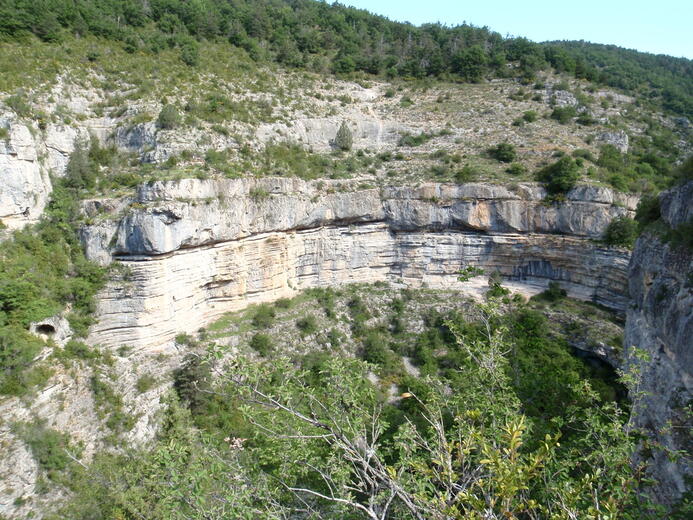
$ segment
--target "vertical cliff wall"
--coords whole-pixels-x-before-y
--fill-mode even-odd
[[[619,310],[625,310],[628,251],[603,246],[597,240],[613,218],[631,213],[636,200],[603,188],[580,187],[573,190],[562,204],[545,204],[543,188],[531,183],[509,188],[485,184],[450,185],[440,184],[372,189],[336,182],[306,182],[295,179],[269,178],[244,180],[156,182],[140,188],[135,201],[94,201],[86,207],[95,223],[81,230],[88,257],[105,264],[116,258],[123,268],[123,277],[110,283],[101,295],[97,323],[91,331],[90,343],[114,348],[124,344],[149,350],[172,340],[179,332],[193,332],[227,312],[255,303],[290,296],[305,288],[382,280],[414,286],[455,288],[459,270],[468,264],[495,271],[522,285],[544,288],[550,280],[559,280],[574,297],[592,300]]]
[[[687,489],[687,479],[693,478],[693,439],[691,433],[693,426],[693,310],[693,251],[667,243],[656,233],[645,233],[637,241],[629,266],[629,287],[631,302],[627,314],[625,341],[627,364],[640,363],[642,370],[642,400],[634,404],[633,422],[636,427],[644,428],[661,448],[652,449],[652,471],[659,484],[652,490],[658,501],[668,504],[676,502]],[[691,220],[693,216],[693,181],[679,188],[665,193],[661,196],[662,218],[669,227],[675,228]],[[649,355],[649,361],[641,362],[635,358],[635,349],[640,349]]]

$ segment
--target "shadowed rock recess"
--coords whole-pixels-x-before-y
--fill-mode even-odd
[[[295,179],[269,178],[213,181],[191,180],[151,183],[140,187],[134,200],[93,200],[84,205],[94,224],[82,228],[81,235],[88,257],[102,264],[119,261],[122,275],[107,286],[100,296],[96,323],[88,342],[106,347],[128,345],[138,349],[151,349],[165,344],[181,332],[193,332],[227,312],[255,303],[279,299],[311,287],[381,281],[412,286],[463,288],[456,275],[467,264],[500,271],[511,282],[535,291],[558,279],[572,295],[622,311],[626,308],[628,252],[603,246],[597,241],[612,218],[631,214],[638,199],[603,188],[579,187],[570,192],[563,203],[546,203],[544,189],[532,183],[518,184],[509,188],[486,184],[422,184],[416,187],[365,188],[354,183],[330,181],[308,182]]]

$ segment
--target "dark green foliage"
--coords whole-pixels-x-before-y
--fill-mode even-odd
[[[680,170],[672,171],[672,163],[677,160],[678,153],[669,146],[676,138],[665,129],[649,120],[646,136],[634,136],[631,140],[632,144],[628,153],[622,153],[615,147],[609,144],[601,146],[599,158],[594,162],[601,167],[599,174],[606,181],[616,188],[623,191],[649,192],[668,187],[675,182]]]
[[[194,66],[198,65],[199,61],[199,45],[194,39],[190,38],[186,38],[180,45],[181,60],[188,66]]]
[[[508,143],[500,143],[495,146],[490,148],[488,152],[491,157],[501,162],[509,163],[515,160],[516,156],[516,152],[514,146]]]
[[[67,164],[65,176],[66,180],[66,184],[69,188],[80,189],[91,189],[95,187],[97,176],[96,166],[89,155],[86,145],[82,141],[77,141]]]
[[[600,155],[597,161],[597,164],[613,172],[619,172],[625,167],[625,156],[613,145],[608,144],[602,146],[600,149]]]
[[[589,150],[581,149],[577,149],[572,152],[571,156],[577,159],[579,159],[578,158],[590,161],[591,162],[596,162],[596,161],[592,154]]]
[[[678,167],[674,173],[676,182],[682,183],[687,182],[693,180],[693,155],[689,157]]]
[[[91,35],[121,42],[126,51],[155,53],[166,47],[178,48],[183,62],[194,67],[201,59],[199,41],[225,39],[259,61],[271,59],[285,66],[324,69],[325,65],[341,75],[356,72],[413,78],[434,77],[448,73],[467,81],[479,81],[488,76],[505,77],[512,74],[505,62],[514,62],[516,74],[525,82],[532,81],[538,71],[551,67],[579,78],[635,92],[642,92],[669,111],[690,117],[693,113],[693,103],[688,81],[692,68],[690,60],[646,54],[615,47],[577,42],[537,44],[523,38],[504,38],[497,33],[465,24],[453,27],[430,23],[417,28],[409,24],[394,22],[359,9],[309,0],[285,2],[270,0],[200,0],[193,2],[170,0],[151,3],[82,0],[78,2],[22,1],[0,4],[0,36],[19,39],[32,32],[45,41],[57,42],[66,34]]]
[[[401,146],[414,147],[419,146],[427,142],[433,138],[435,134],[433,134],[423,132],[417,135],[413,135],[408,133],[403,135],[399,140],[398,144]]]
[[[638,233],[638,223],[634,220],[625,216],[623,217],[618,217],[612,220],[607,227],[604,234],[604,240],[607,244],[621,247],[632,248],[637,237]]]
[[[576,78],[586,79],[602,84],[631,91],[647,92],[647,97],[657,98],[666,110],[691,117],[693,113],[693,100],[691,95],[689,79],[692,73],[693,62],[684,58],[676,58],[664,55],[655,55],[622,48],[612,45],[590,44],[582,42],[553,42],[545,44],[545,52],[547,59],[556,70],[574,74]]]
[[[567,296],[566,290],[562,288],[559,282],[553,281],[549,281],[548,289],[537,295],[532,298],[535,299],[542,300],[550,302],[555,302],[559,301]]]
[[[363,339],[363,345],[362,358],[366,361],[379,366],[383,375],[389,375],[397,373],[401,370],[401,361],[397,355],[389,348],[386,337],[378,330],[372,329],[367,332]]]
[[[527,172],[527,168],[523,165],[519,163],[512,163],[506,170],[506,172],[512,175],[522,175],[526,173]]]
[[[273,352],[274,346],[271,337],[266,334],[260,333],[255,333],[252,337],[249,343],[250,347],[261,355],[261,356],[266,357]]]
[[[332,319],[336,317],[335,308],[335,297],[336,295],[334,289],[330,288],[314,288],[307,291],[309,294],[313,295],[323,308],[326,317]]]
[[[370,314],[362,299],[358,296],[354,296],[347,304],[352,322],[352,331],[355,336],[360,337],[365,331],[365,324],[370,318]]]
[[[95,348],[89,346],[83,342],[75,340],[71,340],[64,346],[64,352],[67,356],[83,360],[94,359],[98,358],[100,354]]]
[[[271,327],[272,324],[276,315],[275,309],[271,305],[265,304],[260,304],[256,309],[253,316],[252,321],[253,326],[257,328],[264,329]]]
[[[636,210],[635,219],[642,231],[648,224],[658,221],[661,216],[660,200],[658,195],[644,195],[639,201]]]
[[[575,107],[569,105],[567,106],[554,108],[550,116],[551,118],[556,120],[562,124],[566,124],[570,122],[577,114]]]
[[[536,111],[532,110],[528,110],[523,113],[522,119],[526,122],[530,123],[536,121],[538,117],[538,115]]]
[[[536,176],[537,180],[543,183],[550,195],[557,195],[564,194],[574,187],[580,177],[580,169],[576,161],[568,156],[563,156],[553,164],[545,167],[537,172]]]
[[[541,418],[536,424],[540,431],[535,432],[539,437],[548,426],[550,417],[559,417],[566,412],[566,406],[574,404],[578,395],[576,385],[586,375],[586,370],[580,361],[571,355],[567,344],[562,340],[550,339],[545,317],[536,311],[524,309],[517,312],[512,318],[513,335],[516,347],[511,363],[511,370],[516,373],[514,378],[516,390],[523,403],[523,409],[528,415]]]
[[[138,378],[136,382],[136,388],[139,393],[144,393],[153,387],[156,383],[156,378],[149,374],[144,374]]]
[[[18,326],[8,325],[10,326],[0,326],[0,394],[11,395],[22,395],[30,388],[43,380],[43,374],[35,369],[30,370],[33,361],[44,345],[42,341]]]
[[[266,175],[285,176],[298,176],[305,179],[328,178],[338,178],[351,175],[363,168],[373,164],[373,159],[367,155],[361,154],[334,156],[310,152],[300,145],[287,143],[267,144],[260,153],[241,151],[246,161],[241,165],[244,169]],[[214,165],[225,172],[232,174],[237,171],[238,167],[231,169],[222,162]]]
[[[317,330],[317,322],[314,316],[310,315],[298,319],[296,322],[296,325],[303,335],[307,335],[314,334]]]
[[[337,347],[341,344],[344,339],[344,335],[338,330],[333,327],[327,334],[327,340],[332,347]]]
[[[122,397],[113,389],[111,385],[98,374],[94,374],[90,379],[90,385],[94,399],[95,408],[98,416],[106,421],[106,426],[114,432],[121,432],[131,430],[135,423],[135,419],[126,413],[124,409]]]
[[[511,292],[508,289],[502,286],[502,274],[498,271],[493,271],[489,276],[488,283],[489,289],[486,294],[487,297],[492,298],[497,298],[505,296]]]
[[[467,164],[460,169],[455,172],[454,176],[455,182],[460,184],[469,182],[473,181],[479,172],[477,168],[471,165]]]
[[[157,121],[157,126],[162,129],[173,129],[177,127],[180,123],[180,114],[177,108],[173,105],[167,104],[162,109],[159,114]]]
[[[211,376],[208,363],[204,362],[199,355],[192,354],[188,354],[184,359],[180,368],[174,371],[173,376],[173,387],[181,402],[183,403],[194,413],[202,409],[207,397],[204,391],[211,390]]]
[[[593,125],[597,123],[597,120],[587,112],[585,111],[580,114],[577,119],[576,122],[581,125],[585,126],[589,126]]]
[[[343,121],[340,126],[335,137],[334,142],[334,146],[338,149],[342,151],[347,151],[351,150],[353,143],[353,137],[352,133],[347,124],[346,121]]]
[[[480,82],[483,78],[487,70],[487,65],[489,58],[484,50],[477,44],[462,50],[453,55],[452,59],[451,68],[453,72],[458,74],[465,80],[471,82]]]

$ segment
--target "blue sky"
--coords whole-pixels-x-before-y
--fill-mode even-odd
[[[439,22],[450,25],[456,25],[464,22],[481,27],[485,26],[504,35],[524,36],[535,41],[558,40],[583,40],[599,43],[608,43],[657,54],[666,54],[693,59],[693,0],[663,0],[653,1],[631,0],[574,0],[567,2],[556,0],[501,1],[483,0],[340,0],[343,4],[361,8],[400,21],[408,21],[416,25],[429,22]]]

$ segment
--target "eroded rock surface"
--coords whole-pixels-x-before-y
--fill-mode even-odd
[[[676,502],[686,490],[686,478],[693,478],[693,442],[690,433],[693,423],[690,406],[693,398],[693,256],[690,250],[665,243],[653,233],[646,233],[638,239],[630,263],[629,288],[632,302],[628,310],[625,334],[626,355],[629,364],[640,364],[642,371],[642,388],[643,396],[635,408],[633,416],[634,425],[648,430],[655,442],[664,449],[652,449],[651,469],[659,484],[652,490],[658,501],[668,504]],[[691,206],[693,181],[679,188],[665,193],[661,196],[663,220],[673,228],[690,221],[693,212]],[[635,350],[643,350],[649,357],[649,361],[638,361]],[[678,451],[678,456],[669,456]]]
[[[29,127],[23,124],[11,116],[1,116],[0,121],[0,127],[6,130],[8,137],[0,140],[0,220],[10,228],[20,227],[26,223],[37,221],[46,205],[51,188],[50,180],[45,170],[41,168],[37,151],[37,144]]]
[[[101,294],[97,325],[93,328],[89,342],[113,348],[124,344],[148,350],[173,339],[177,333],[194,331],[229,311],[255,303],[289,296],[309,287],[384,280],[416,286],[456,287],[458,270],[467,265],[477,265],[489,271],[497,270],[511,280],[545,287],[549,280],[560,280],[574,296],[595,301],[616,309],[625,309],[627,252],[604,247],[595,241],[613,218],[631,213],[637,200],[602,188],[579,187],[568,194],[567,201],[559,205],[546,205],[542,188],[533,184],[518,185],[514,190],[487,184],[448,185],[431,183],[412,188],[357,189],[355,184],[331,182],[308,182],[295,179],[271,178],[241,180],[156,182],[142,186],[126,214],[109,220],[107,207],[120,207],[116,204],[99,203],[107,218],[90,202],[86,207],[101,222],[81,230],[89,257],[104,264],[117,257],[126,274],[121,281],[111,283]]]

